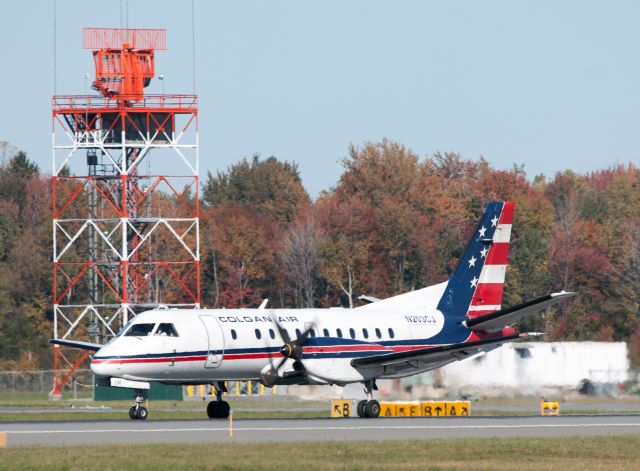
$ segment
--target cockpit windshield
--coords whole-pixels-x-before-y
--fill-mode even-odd
[[[125,324],[115,336],[114,338],[117,337],[121,336],[126,332],[133,322],[133,319],[131,319]]]
[[[178,334],[173,324],[169,323],[160,323],[157,330],[156,330],[154,335],[159,336],[179,337],[178,336]]]
[[[137,324],[133,324],[129,330],[123,335],[127,336],[131,336],[142,337],[150,335],[153,330],[155,323],[141,323]]]

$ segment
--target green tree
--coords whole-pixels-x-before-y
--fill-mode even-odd
[[[267,216],[282,224],[289,224],[298,212],[310,205],[310,197],[302,185],[296,163],[282,162],[273,157],[269,157],[265,160],[261,160],[255,155],[251,161],[244,159],[239,163],[231,165],[226,172],[218,172],[215,177],[209,172],[203,188],[203,200],[207,205],[216,206],[223,204],[240,204],[254,211]]]
[[[51,229],[50,186],[46,178],[39,174],[37,166],[31,162],[23,152],[18,152],[0,168],[0,368],[14,368],[33,369],[49,365],[51,354],[47,341],[51,334]]]
[[[27,194],[26,185],[31,178],[39,173],[39,167],[28,159],[26,153],[19,151],[8,163],[8,165],[0,167],[0,199],[5,200],[12,201],[17,204],[21,215],[25,202]]]

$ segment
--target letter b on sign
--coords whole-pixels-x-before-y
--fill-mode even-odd
[[[349,417],[351,414],[351,409],[352,405],[350,400],[331,400],[331,418]]]

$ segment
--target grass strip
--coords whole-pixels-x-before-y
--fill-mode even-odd
[[[635,435],[585,437],[427,440],[364,442],[318,442],[239,444],[175,444],[51,447],[21,447],[0,449],[0,469],[23,470],[135,470],[188,470],[192,469],[213,470],[277,470],[302,468],[306,471],[317,470],[518,470],[545,470],[582,471],[596,469],[637,470],[640,462],[640,436]]]

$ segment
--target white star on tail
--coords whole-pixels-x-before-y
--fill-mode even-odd
[[[481,237],[485,237],[486,228],[483,225],[479,231],[480,238]]]
[[[474,278],[470,281],[471,285],[471,288],[473,288],[477,287],[478,279],[478,278],[474,276]]]
[[[488,250],[486,247],[483,247],[483,248],[480,253],[482,258],[485,258],[487,254]]]
[[[473,255],[469,261],[468,260],[469,264],[469,267],[474,267],[477,260]]]
[[[491,221],[492,225],[492,227],[496,227],[498,220],[497,216],[494,215],[494,217]]]

